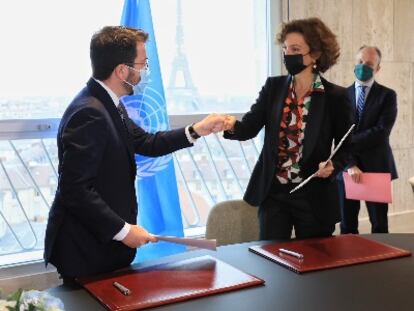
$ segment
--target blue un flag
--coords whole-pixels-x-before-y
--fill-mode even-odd
[[[173,159],[171,155],[156,158],[152,158],[136,155],[137,167],[137,181],[139,213],[138,218],[138,223],[151,233],[162,235],[183,236],[183,226]],[[150,81],[143,94],[123,97],[122,101],[125,105],[131,119],[148,132],[153,132],[170,129],[159,62],[149,0],[125,0],[121,22],[121,25],[133,28],[140,28],[150,34],[146,47],[150,71]],[[139,262],[183,251],[186,247],[165,242],[159,242],[154,244],[149,244],[138,249],[137,256],[134,262]]]

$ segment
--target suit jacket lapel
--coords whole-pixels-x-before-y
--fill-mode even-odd
[[[349,99],[351,102],[353,110],[356,114],[356,102],[355,87],[355,83],[353,83],[349,88],[348,86],[347,91]]]
[[[135,167],[135,163],[134,152],[131,139],[128,134],[123,123],[118,111],[110,96],[107,91],[92,78],[88,81],[87,85],[92,95],[102,102],[105,108],[108,112],[110,116],[116,127],[118,133],[121,137],[127,149],[130,160],[132,166]]]
[[[377,95],[378,97],[378,84],[375,82],[374,82],[369,92],[368,96],[366,100],[365,105],[362,116],[361,122],[362,124],[365,118],[366,120],[367,115],[369,115],[368,112],[374,105],[375,107],[376,99]]]
[[[270,117],[271,120],[275,121],[270,123],[272,127],[270,131],[272,136],[277,138],[273,140],[276,144],[276,149],[278,142],[279,136],[278,134],[279,132],[283,109],[288,92],[292,77],[289,75],[284,79],[280,81],[280,85],[274,85],[272,88],[272,94],[270,98],[273,98],[272,103],[272,107]],[[279,90],[285,90],[281,92],[276,92]]]
[[[347,93],[349,101],[350,99],[352,111],[354,117],[356,121],[355,122],[356,126],[355,130],[357,130],[359,127],[359,123],[357,122],[358,116],[357,117],[356,100],[356,96],[355,83],[352,84],[352,85],[347,88]]]
[[[318,92],[314,92],[312,95],[310,108],[307,117],[307,121],[305,129],[304,137],[303,154],[302,161],[306,163],[306,161],[312,152],[315,146],[318,139],[320,129],[322,122],[323,115],[325,107],[325,93]]]

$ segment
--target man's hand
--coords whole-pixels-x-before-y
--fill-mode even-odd
[[[209,115],[202,120],[198,122],[193,125],[193,128],[196,133],[201,136],[205,136],[210,134],[212,133],[216,133],[224,130],[224,128],[225,116],[223,115],[213,113]]]
[[[330,176],[333,172],[334,171],[334,167],[332,161],[330,160],[327,162],[323,162],[319,163],[319,169],[317,173],[316,174],[317,177],[326,178]]]
[[[125,245],[131,248],[136,248],[141,246],[149,242],[157,242],[158,240],[144,229],[142,227],[135,225],[131,225],[130,229],[127,235],[122,241]]]
[[[362,182],[361,181],[362,175],[362,171],[355,165],[353,166],[347,170],[348,173],[351,177],[353,181],[353,182],[358,183]]]

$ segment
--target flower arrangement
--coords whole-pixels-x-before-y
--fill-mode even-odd
[[[64,311],[64,306],[61,300],[57,298],[52,296],[46,292],[35,290],[25,291],[20,289],[11,295],[6,299],[0,299],[0,311]]]

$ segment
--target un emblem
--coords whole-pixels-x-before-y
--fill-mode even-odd
[[[124,97],[123,102],[127,110],[129,117],[139,126],[147,132],[152,133],[168,130],[168,119],[164,97],[154,88],[147,86],[142,94]],[[172,154],[154,158],[138,155],[136,156],[137,168],[137,178],[140,179],[154,175],[158,172],[165,169],[172,159]]]

